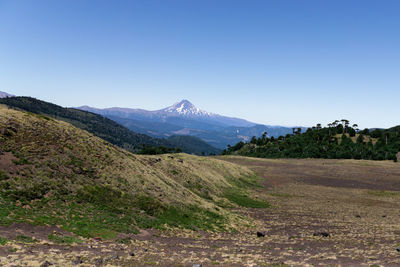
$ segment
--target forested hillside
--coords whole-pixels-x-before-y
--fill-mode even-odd
[[[222,151],[216,148],[215,148],[202,140],[201,139],[194,136],[189,136],[173,135],[167,139],[168,141],[184,151],[193,151],[191,152],[198,155],[211,154],[218,154]]]
[[[233,146],[229,146],[222,154],[233,154],[257,157],[270,158],[321,158],[344,159],[392,160],[397,161],[397,154],[400,150],[400,127],[398,126],[386,130],[380,129],[375,129],[371,131],[367,129],[360,131],[355,123],[350,127],[349,120],[338,120],[323,128],[319,123],[317,126],[310,128],[304,133],[298,132],[294,128],[294,134],[289,134],[278,138],[270,137],[265,133],[262,137],[258,138],[253,137],[249,143],[240,142]]]

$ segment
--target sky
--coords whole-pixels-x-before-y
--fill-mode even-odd
[[[345,118],[362,127],[389,127],[400,124],[400,1],[382,0],[279,0],[272,1],[236,0],[145,0],[139,1],[63,0],[0,0],[0,90],[17,95],[26,95],[68,107],[86,105],[103,108],[116,106],[154,110],[163,108],[186,98],[200,108],[214,113],[242,118],[258,123],[289,126],[295,125],[310,126]]]

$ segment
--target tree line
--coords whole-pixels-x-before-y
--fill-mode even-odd
[[[321,124],[308,128],[306,132],[302,133],[300,128],[293,128],[293,134],[288,134],[277,138],[269,137],[267,132],[264,132],[260,138],[253,136],[249,142],[240,142],[223,150],[222,154],[227,155],[235,154],[246,156],[268,158],[320,158],[343,159],[391,160],[397,161],[397,154],[400,150],[400,128],[399,126],[388,129],[368,129],[360,130],[357,124],[350,124],[349,120],[344,119],[340,120],[336,120],[323,128]]]

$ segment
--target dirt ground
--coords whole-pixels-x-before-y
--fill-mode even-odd
[[[268,200],[272,207],[267,209],[240,209],[241,214],[254,218],[257,226],[234,233],[210,233],[175,230],[163,232],[156,230],[146,230],[135,236],[128,242],[113,242],[90,239],[80,244],[66,245],[57,245],[47,238],[50,233],[65,234],[57,227],[41,227],[22,224],[8,227],[0,227],[0,236],[13,240],[19,235],[34,237],[37,242],[10,242],[0,248],[0,266],[150,266],[154,265],[167,266],[194,266],[198,264],[205,266],[375,266],[400,266],[400,253],[396,249],[400,244],[400,163],[345,160],[290,159],[274,160],[237,157],[219,157],[220,159],[245,165],[256,171],[263,179],[262,183],[263,187],[257,190],[256,196]],[[257,231],[266,236],[257,237]]]

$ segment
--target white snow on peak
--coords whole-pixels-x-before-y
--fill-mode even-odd
[[[213,116],[214,114],[202,110],[193,105],[192,103],[187,100],[183,100],[179,102],[163,110],[163,111],[171,113],[175,113],[180,115],[193,116]]]

